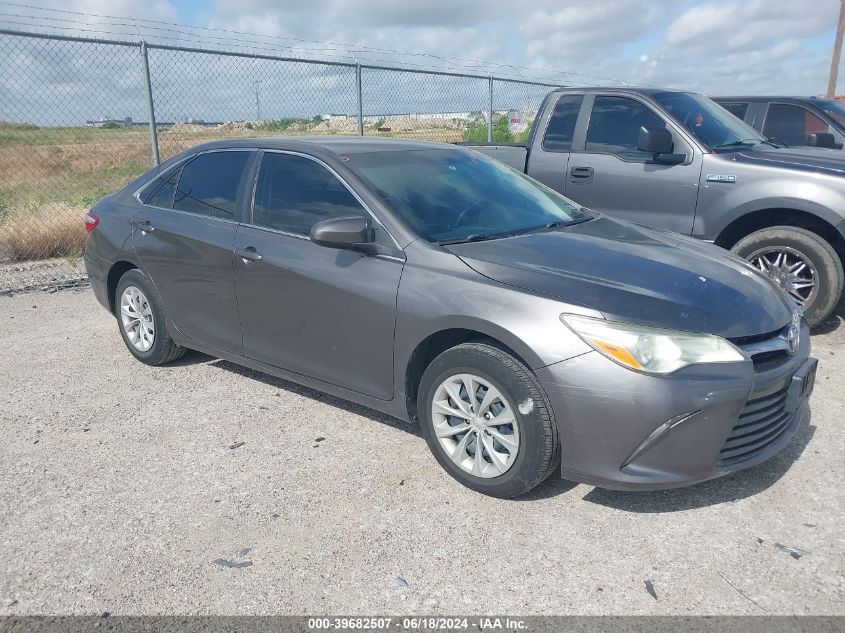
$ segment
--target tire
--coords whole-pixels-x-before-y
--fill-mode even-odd
[[[469,342],[454,347],[438,355],[425,370],[418,389],[417,404],[421,429],[430,449],[441,466],[455,479],[467,487],[487,495],[502,498],[513,498],[526,493],[542,482],[560,466],[560,443],[551,405],[538,380],[528,367],[508,353],[490,344],[482,342]],[[462,417],[445,415],[439,405],[433,405],[436,397],[440,403],[448,392],[443,383],[448,379],[454,379],[449,384],[462,395],[463,405],[457,405],[450,396],[444,402],[452,411],[461,409]],[[467,384],[459,379],[460,374],[477,378],[474,421],[470,423],[465,407],[469,406],[469,389],[459,389]],[[450,447],[454,446],[457,453],[444,447],[437,432],[452,434],[452,429],[465,428],[470,424],[484,426],[482,431],[471,430],[445,438]],[[477,451],[473,451],[473,442],[478,445],[478,431],[486,436],[482,438],[483,449],[479,461],[484,476],[471,472],[466,468],[476,468]],[[517,425],[485,426],[482,417],[491,417],[489,421],[507,418],[510,412]],[[481,410],[482,401],[492,387],[502,398],[491,395],[492,401]],[[503,437],[518,445],[515,451],[509,450],[497,438]],[[454,461],[449,453],[464,456],[463,467]],[[509,462],[503,471],[500,463],[504,458]],[[465,449],[459,449],[465,438],[474,438],[465,443]]]
[[[115,314],[121,336],[127,347],[134,357],[145,364],[156,366],[171,362],[179,358],[185,353],[186,349],[176,344],[168,333],[161,300],[149,278],[139,269],[133,269],[126,272],[120,279],[117,285],[114,298]],[[139,329],[135,329],[136,335],[132,335],[133,328],[126,325],[122,300],[127,290],[138,299],[136,303],[143,308],[141,318],[132,321],[144,321],[149,329],[151,323],[151,337],[142,337],[149,345],[147,349],[142,349],[147,346],[142,343],[140,349],[137,343]],[[127,308],[132,314],[136,314],[133,304]],[[140,292],[135,296],[131,289]]]
[[[804,314],[811,326],[819,324],[829,316],[839,301],[845,281],[842,262],[835,250],[828,242],[813,232],[802,228],[787,226],[778,226],[754,232],[736,243],[730,251],[752,262],[769,249],[773,251],[783,248],[795,256],[800,256],[808,262],[815,273],[817,287],[811,296],[807,296],[803,304]]]

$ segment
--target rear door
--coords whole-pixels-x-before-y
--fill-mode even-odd
[[[229,352],[242,354],[241,328],[238,318],[233,275],[233,247],[249,163],[255,153],[248,150],[222,150],[201,153],[169,173],[162,183],[147,196],[142,207],[133,219],[133,246],[143,268],[155,284],[162,298],[167,315],[183,335],[200,343]]]
[[[564,193],[566,185],[567,173],[576,125],[584,98],[583,94],[564,93],[560,96],[543,120],[538,120],[537,138],[534,142],[536,149],[531,152],[528,162],[528,174],[551,188]]]
[[[580,122],[574,138],[564,195],[586,206],[631,221],[687,234],[691,233],[694,219],[702,160],[685,139],[645,102],[629,95],[603,95],[589,96],[584,109],[589,108],[589,118],[586,125]],[[673,134],[674,152],[687,155],[685,163],[673,165],[654,163],[652,155],[637,150],[640,126],[667,127]]]
[[[291,152],[267,151],[262,155],[255,187],[253,213],[238,230],[235,247],[235,279],[245,355],[259,361],[381,399],[393,397],[393,348],[397,290],[404,262],[401,252],[383,227],[339,177],[323,163],[311,157]],[[384,255],[367,256],[359,252],[318,246],[308,238],[313,224],[327,218],[359,216],[370,218],[379,244],[384,247]]]

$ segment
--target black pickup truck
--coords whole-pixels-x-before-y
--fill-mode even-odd
[[[792,148],[769,139],[702,94],[647,88],[562,88],[547,94],[536,116],[526,145],[469,145],[475,149],[518,169],[583,205],[625,219],[711,241],[748,259],[802,306],[811,324],[818,324],[832,312],[843,292],[845,248],[845,160],[840,150],[828,148],[829,138],[812,134],[808,140],[813,147]]]

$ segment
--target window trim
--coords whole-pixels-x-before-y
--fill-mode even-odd
[[[211,148],[194,153],[181,159],[156,176],[145,183],[132,195],[143,207],[208,219],[238,225],[239,221],[234,218],[237,214],[237,208],[242,206],[241,201],[236,200],[236,212],[231,219],[179,209],[162,207],[144,202],[139,194],[155,180],[163,176],[169,177],[173,172],[184,167],[195,159],[204,154],[234,151],[247,152],[254,154],[258,151],[256,148],[238,147],[230,148]],[[245,167],[245,174],[249,177],[250,166],[249,161]],[[248,190],[248,185],[243,192],[245,197]],[[160,186],[164,184],[163,180]]]
[[[397,241],[384,224],[359,195],[337,171],[326,162],[314,156],[299,151],[267,148],[259,150],[259,155],[255,169],[246,217],[241,223],[252,228],[287,236],[310,241],[310,236],[256,224],[254,220],[254,212],[256,191],[261,168],[265,155],[269,153],[282,154],[304,158],[315,162],[324,168],[339,181],[352,195],[370,217],[372,221],[380,226],[392,242],[396,251],[404,253]],[[387,257],[395,257],[388,255],[379,255]]]
[[[830,129],[837,129],[827,120],[827,117],[816,112],[810,107],[803,103],[791,101],[777,100],[772,99],[766,102],[765,110],[763,113],[761,125],[759,130],[762,135],[767,136],[764,131],[768,120],[772,105],[781,106],[789,106],[797,108],[804,111],[805,113],[809,113],[818,119]],[[792,144],[787,147],[806,147],[806,145],[798,145]],[[806,144],[806,135],[804,140]],[[777,139],[778,137],[771,137]],[[806,124],[805,129],[806,132]]]

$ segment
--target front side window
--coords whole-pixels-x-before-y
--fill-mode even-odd
[[[591,152],[613,153],[627,159],[643,160],[653,157],[650,153],[637,150],[640,127],[665,128],[663,121],[647,107],[632,99],[612,96],[596,96],[593,106],[586,141],[586,151]]]
[[[295,155],[268,152],[263,156],[257,181],[253,214],[253,224],[305,236],[309,234],[315,223],[328,219],[355,216],[370,217],[361,204],[339,179],[323,166],[311,159]]]
[[[247,151],[219,151],[200,154],[183,168],[176,189],[173,204],[174,209],[215,217],[230,219],[234,218],[241,182],[251,153]]]
[[[557,102],[549,121],[543,141],[543,149],[550,151],[570,151],[575,127],[584,95],[563,95]]]
[[[763,130],[765,135],[789,145],[806,145],[808,135],[812,133],[829,131],[828,125],[820,118],[805,108],[795,105],[778,103],[774,103],[769,105]]]
[[[456,148],[352,153],[346,165],[369,184],[371,191],[426,240],[440,243],[489,239],[529,232],[551,230],[563,225],[589,220],[592,216],[577,205],[549,188],[493,159],[469,150]]]

